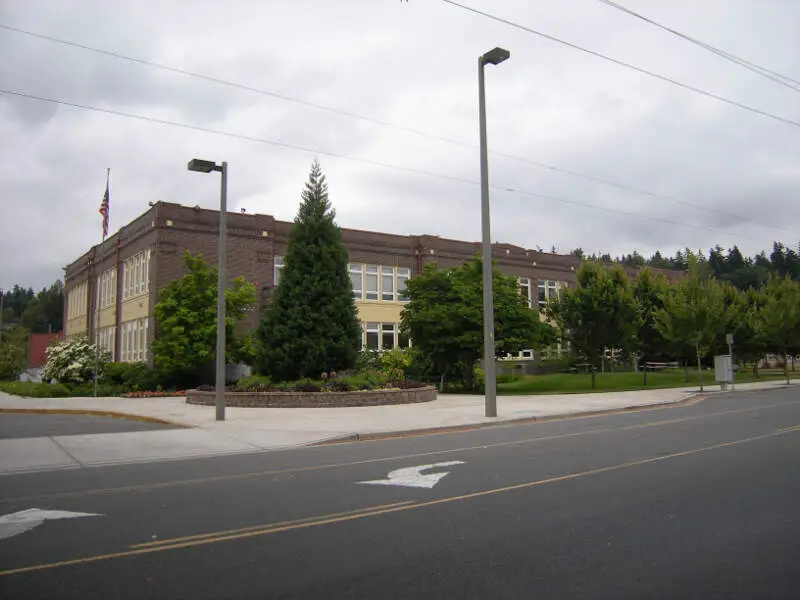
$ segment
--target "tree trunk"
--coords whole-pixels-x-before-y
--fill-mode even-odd
[[[790,382],[789,372],[788,367],[788,350],[784,350],[784,373],[786,380],[786,381],[787,386]]]
[[[473,368],[469,361],[466,361],[466,365],[463,376],[466,389],[468,393],[476,391],[473,386],[474,385],[473,378]]]
[[[704,391],[703,379],[703,375],[701,363],[701,358],[699,346],[696,346],[697,354],[697,359],[698,369],[700,380],[700,392]]]
[[[595,369],[593,365],[590,365],[591,377],[591,387],[593,390],[596,389]]]
[[[689,381],[688,360],[684,360],[683,362],[685,378],[685,382],[688,383]]]

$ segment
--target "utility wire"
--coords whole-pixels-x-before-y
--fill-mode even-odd
[[[279,99],[335,114],[454,145],[475,150],[479,149],[477,145],[390,122],[361,115],[292,97],[287,95],[175,67],[90,46],[77,42],[66,40],[0,23],[1,29],[76,48],[130,62],[230,87]],[[771,228],[795,235],[795,232],[770,223],[761,222],[733,213],[665,195],[656,193],[632,186],[506,153],[492,151],[491,154],[555,172],[659,199],[752,223],[765,227]]]
[[[597,0],[604,4],[650,24],[711,52],[762,76],[796,91],[800,91],[800,81],[749,61],[682,33],[632,10],[612,0]]]
[[[520,24],[460,3],[453,0],[442,0],[443,2],[489,19],[544,38],[635,71],[696,93],[762,116],[796,127],[800,127],[800,122],[788,118],[773,114],[728,98],[690,85],[646,69],[583,47]]]
[[[479,186],[479,181],[369,159],[342,154],[274,140],[170,120],[51,98],[0,88],[0,94],[58,105],[168,126],[207,133],[264,144],[371,165],[387,169],[427,176],[439,179]],[[607,207],[599,206],[582,202],[499,185],[491,185],[492,189],[528,197],[549,200],[565,204],[655,221],[673,225],[709,231],[737,238],[745,238],[760,242],[761,239],[751,236],[696,224],[673,220]]]

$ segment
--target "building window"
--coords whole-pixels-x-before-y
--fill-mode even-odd
[[[526,301],[529,307],[531,306],[530,285],[530,279],[526,277],[521,277],[519,280],[520,292],[523,297]]]
[[[374,265],[366,265],[366,300],[378,300],[378,266]]]
[[[547,303],[547,289],[545,281],[539,281],[538,288],[538,303],[541,308],[545,307]]]
[[[398,299],[402,302],[408,301],[408,297],[406,293],[407,289],[407,283],[410,277],[410,269],[406,268],[397,268],[397,289]]]
[[[123,264],[123,300],[149,291],[149,266],[151,255],[150,249],[137,253],[136,255],[125,260]]]
[[[384,267],[382,269],[382,277],[381,300],[392,302],[395,300],[394,285],[395,274],[393,267]]]
[[[150,248],[144,252],[144,263],[143,274],[142,291],[145,293],[149,292],[149,270],[151,255]]]
[[[395,346],[395,331],[396,327],[394,323],[382,323],[382,331],[381,350],[392,350]]]
[[[359,300],[363,299],[364,280],[363,269],[363,265],[359,264],[349,264],[348,267],[354,299]]]
[[[373,350],[379,350],[380,339],[380,325],[377,323],[366,323],[366,348]]]
[[[149,357],[149,318],[145,318],[143,321],[143,329],[144,333],[143,338],[143,360],[147,361]]]
[[[556,281],[547,281],[548,293],[548,299],[553,300],[558,298],[558,287]]]
[[[279,283],[280,279],[281,272],[285,265],[284,257],[280,256],[274,256],[274,286],[277,287]]]

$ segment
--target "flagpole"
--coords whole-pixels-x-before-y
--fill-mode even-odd
[[[96,285],[95,328],[94,334],[95,342],[95,361],[93,383],[93,396],[97,398],[97,391],[100,349],[99,346],[99,334],[101,302],[101,281],[98,281]],[[107,235],[107,230],[108,212],[110,168],[107,168],[106,190],[103,203],[101,205],[101,214],[103,214],[102,241],[95,258],[99,255]],[[99,261],[95,260],[95,271],[97,267]],[[99,279],[101,280],[102,276],[102,272],[99,272]],[[104,206],[106,213],[102,213]]]

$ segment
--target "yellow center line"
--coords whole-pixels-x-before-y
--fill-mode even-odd
[[[253,531],[261,531],[266,532],[272,529],[279,527],[298,524],[316,520],[332,518],[390,508],[397,506],[413,503],[409,500],[390,504],[374,506],[351,510],[319,516],[307,517],[299,519],[252,526],[228,530],[192,535],[177,538],[165,539],[131,545],[130,548],[137,548],[161,546],[192,540],[203,539],[225,535],[235,534]]]
[[[614,465],[491,489],[416,503],[398,505],[375,509],[348,515],[334,516],[330,515],[307,521],[251,531],[227,534],[223,532],[219,535],[202,539],[195,539],[146,548],[136,548],[119,552],[12,569],[0,571],[0,576],[5,576],[44,570],[66,566],[77,565],[138,555],[192,547],[277,533],[360,519],[375,516],[445,504],[540,486],[655,463],[723,448],[735,446],[783,435],[800,430],[793,427],[764,434],[679,452],[622,463]]]
[[[446,449],[343,462],[225,475],[114,487],[104,488],[0,499],[0,503],[19,503],[51,499],[152,490],[198,484],[257,478],[267,476],[310,472],[417,458],[485,449],[507,447],[556,440],[657,427],[761,410],[788,406],[800,403],[800,401],[790,401],[719,412],[640,424],[537,437],[501,442],[489,443]]]

